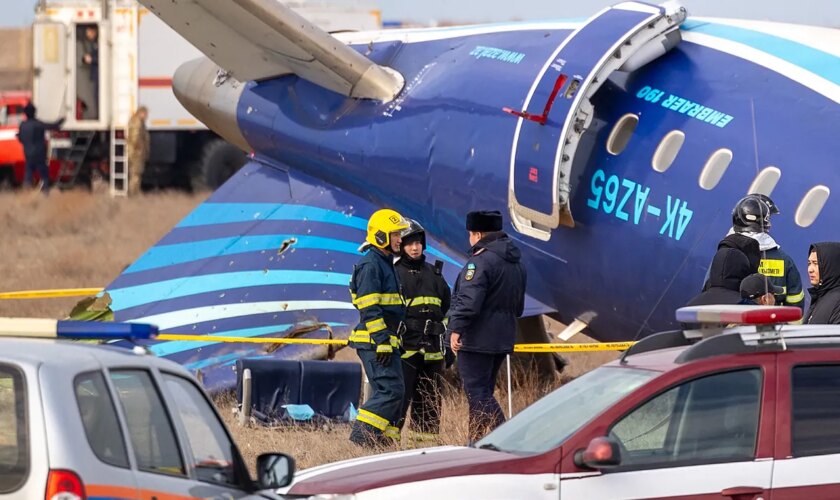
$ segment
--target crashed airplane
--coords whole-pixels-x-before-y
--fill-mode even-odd
[[[806,261],[807,242],[834,239],[840,212],[828,196],[839,180],[840,30],[751,21],[693,19],[680,6],[625,2],[603,10],[584,21],[521,22],[461,27],[327,34],[275,0],[141,0],[150,10],[207,55],[179,67],[172,84],[179,101],[215,132],[252,154],[249,163],[107,287],[115,319],[154,322],[164,332],[256,338],[300,334],[309,338],[345,337],[358,318],[346,289],[370,213],[388,206],[422,222],[430,235],[431,257],[445,261],[444,274],[451,281],[465,259],[468,244],[462,221],[467,210],[499,208],[506,213],[506,230],[522,248],[529,275],[526,317],[548,314],[588,328],[588,333],[601,341],[630,340],[673,325],[673,312],[699,290],[712,252],[729,227],[731,206],[746,193],[770,194],[783,213],[774,218],[773,235],[793,257]],[[305,357],[325,355],[326,348],[290,345],[269,352],[257,344],[168,341],[152,345],[154,351],[202,372],[209,388],[232,384],[234,360],[244,356]]]

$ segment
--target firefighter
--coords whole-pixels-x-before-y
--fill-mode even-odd
[[[127,154],[129,179],[128,190],[129,195],[136,195],[140,193],[142,177],[146,162],[148,158],[150,143],[150,136],[146,126],[146,120],[148,116],[148,109],[144,106],[140,106],[134,113],[128,123]]]
[[[47,162],[47,151],[45,134],[47,130],[54,130],[59,128],[64,121],[64,117],[55,123],[46,123],[36,118],[36,107],[30,102],[23,108],[26,120],[20,124],[17,136],[22,145],[24,151],[25,161],[24,186],[29,186],[36,170],[40,177],[41,190],[46,194],[49,190],[49,172]]]
[[[450,289],[442,275],[442,261],[436,261],[434,265],[427,262],[424,252],[426,248],[425,230],[417,221],[409,220],[409,228],[402,234],[401,255],[396,267],[406,305],[405,333],[402,338],[403,349],[402,362],[405,391],[398,428],[402,428],[410,406],[412,438],[418,441],[432,441],[438,438],[440,422],[441,402],[440,388],[444,364],[444,357],[442,345],[445,331],[444,318],[450,303]]]
[[[804,310],[804,294],[800,274],[792,258],[785,252],[779,246],[769,233],[771,226],[771,216],[780,213],[777,207],[770,198],[764,195],[752,194],[739,200],[732,212],[733,231],[742,234],[749,236],[758,241],[762,256],[759,269],[760,273],[768,277],[773,285],[782,289],[781,294],[775,296],[776,304],[794,306]]]
[[[382,209],[374,213],[368,221],[366,241],[361,250],[367,252],[354,267],[350,285],[351,299],[360,314],[360,321],[349,337],[349,346],[355,349],[362,363],[367,378],[372,388],[372,393],[366,402],[361,406],[350,435],[350,440],[360,446],[371,447],[386,445],[399,437],[399,430],[396,425],[400,415],[404,390],[404,385],[398,336],[403,325],[405,307],[393,261],[400,251],[401,232],[408,228],[408,224],[398,212],[388,209]]]
[[[494,395],[495,382],[500,367],[506,356],[513,352],[516,329],[516,318],[523,314],[526,274],[521,262],[521,251],[502,230],[502,214],[496,210],[468,213],[466,223],[471,245],[470,257],[458,277],[454,289],[447,330],[451,347],[457,356],[458,368],[468,400],[469,410],[469,435],[472,442],[482,437],[487,430],[492,430],[505,421],[505,417]]]

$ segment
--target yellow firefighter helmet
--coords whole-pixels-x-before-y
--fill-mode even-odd
[[[377,248],[383,249],[390,246],[390,234],[393,232],[403,231],[409,227],[408,222],[396,211],[389,209],[381,209],[372,214],[368,222],[366,241]]]

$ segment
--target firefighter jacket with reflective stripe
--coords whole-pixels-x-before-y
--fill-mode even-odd
[[[449,308],[451,292],[444,278],[436,271],[434,266],[425,261],[425,254],[420,259],[414,260],[404,256],[395,264],[406,306],[405,332],[402,339],[404,349],[408,351],[417,351],[421,349],[428,353],[441,352],[440,337],[444,332],[443,320]]]
[[[763,252],[763,257],[760,264],[759,272],[768,277],[771,284],[784,288],[784,293],[780,295],[776,296],[776,303],[780,305],[796,306],[804,309],[804,297],[805,297],[800,274],[792,258],[778,247],[774,247]]]
[[[400,324],[404,318],[405,310],[398,279],[391,256],[376,248],[371,248],[365,256],[355,265],[350,284],[351,297],[354,305],[360,312],[360,321],[349,337],[349,346],[358,349],[374,349],[380,352],[390,352],[399,346],[397,334]]]

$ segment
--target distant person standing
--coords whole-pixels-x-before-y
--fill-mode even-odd
[[[141,190],[142,178],[146,162],[148,158],[150,145],[150,136],[146,126],[146,122],[148,115],[148,109],[144,106],[140,106],[134,113],[128,123],[127,154],[128,170],[129,178],[128,193],[133,196],[139,194]]]
[[[469,439],[473,442],[505,421],[505,417],[494,394],[497,375],[505,356],[513,352],[517,318],[523,314],[526,283],[526,272],[521,263],[521,252],[502,229],[502,214],[498,211],[480,211],[467,213],[466,226],[471,244],[470,257],[456,280],[449,314],[448,333],[451,348],[457,355],[457,362],[469,405]]]
[[[50,183],[47,162],[46,131],[58,129],[63,122],[63,118],[53,123],[46,123],[36,119],[36,107],[30,101],[24,108],[25,121],[20,124],[17,136],[24,150],[25,163],[24,186],[30,186],[36,170],[40,177],[41,189],[44,193],[48,192]]]
[[[808,289],[811,297],[811,304],[805,319],[806,324],[840,324],[840,243],[836,242],[814,243],[809,248],[808,267],[808,275],[812,287]]]
[[[77,77],[77,93],[83,101],[81,116],[77,116],[77,119],[90,120],[97,120],[99,116],[99,50],[98,29],[96,25],[85,25],[82,38],[77,44],[77,49],[81,55],[79,61],[79,65]]]
[[[770,282],[781,290],[775,298],[776,304],[795,306],[804,309],[804,294],[800,274],[793,260],[770,235],[771,221],[771,216],[781,213],[774,202],[768,196],[757,194],[751,194],[739,200],[732,212],[732,228],[734,232],[748,236],[758,241],[762,255],[759,271],[770,278]]]

